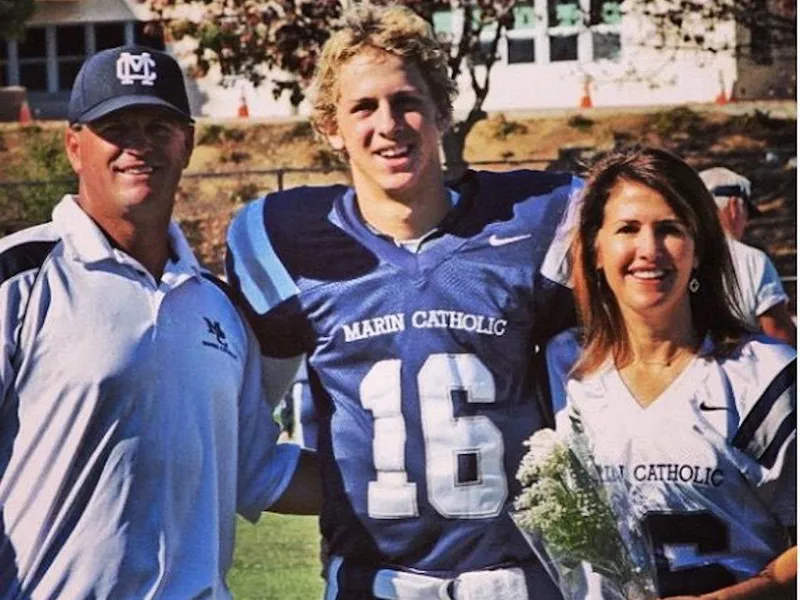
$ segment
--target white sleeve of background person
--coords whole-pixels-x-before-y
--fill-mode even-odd
[[[569,196],[564,214],[557,228],[552,242],[544,259],[540,272],[549,279],[567,287],[572,287],[570,282],[569,251],[573,236],[578,224],[579,211],[584,184],[583,180],[573,176],[570,187]]]
[[[263,218],[264,206],[267,198],[261,198],[246,205],[236,216],[229,227],[227,243],[230,251],[234,257],[234,274],[228,273],[228,278],[235,274],[239,282],[241,291],[254,311],[261,316],[285,300],[298,294],[298,288],[276,254],[264,226]]]
[[[789,299],[785,292],[778,272],[771,260],[764,254],[764,268],[757,294],[756,315],[761,316],[774,306],[786,303]]]
[[[248,326],[248,353],[244,381],[239,401],[238,478],[237,511],[251,522],[257,521],[261,512],[278,500],[288,486],[297,467],[301,447],[294,444],[277,444],[279,429],[272,417],[270,406],[264,401],[261,372],[261,361],[258,344],[253,333]]]
[[[729,246],[741,293],[741,308],[748,323],[755,328],[759,327],[758,318],[771,308],[788,301],[788,297],[784,290],[777,271],[768,256],[760,250],[729,238]]]

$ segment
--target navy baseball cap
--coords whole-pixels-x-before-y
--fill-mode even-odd
[[[192,121],[183,74],[176,60],[168,54],[144,46],[130,45],[100,51],[88,58],[81,68],[73,85],[68,108],[68,120],[70,124],[91,122],[113,112],[124,108],[145,106],[162,107],[172,111],[185,120]]]

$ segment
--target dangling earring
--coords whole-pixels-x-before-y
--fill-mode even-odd
[[[699,290],[701,286],[700,282],[696,276],[693,276],[690,281],[688,285],[688,288],[691,293],[696,294]]]

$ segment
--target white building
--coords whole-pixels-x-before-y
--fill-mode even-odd
[[[774,48],[769,44],[768,31],[751,59],[737,58],[734,52],[705,52],[694,49],[664,51],[653,48],[661,33],[637,9],[637,0],[521,0],[515,10],[515,26],[499,41],[498,61],[492,69],[490,91],[483,108],[488,111],[523,110],[547,108],[573,108],[590,99],[594,107],[605,107],[713,102],[723,92],[726,98],[753,99],[794,97],[796,82],[796,49]],[[69,88],[83,59],[97,50],[134,41],[164,49],[164,41],[146,34],[147,9],[135,0],[40,0],[24,41],[0,40],[0,86],[25,86],[33,113],[42,118],[64,118]],[[188,81],[193,111],[197,116],[220,118],[236,116],[243,96],[252,117],[285,117],[295,113],[287,99],[275,100],[268,85],[255,89],[244,81],[228,89],[220,85],[220,77],[212,71],[206,78]],[[436,13],[434,24],[440,35],[451,36],[459,30],[464,15],[459,10]],[[718,25],[713,33],[721,43],[748,42],[749,31],[732,21]],[[462,77],[456,110],[467,110],[474,100],[467,77]],[[186,46],[169,47],[181,59]],[[485,30],[482,39],[486,44],[494,32]],[[307,112],[307,106],[300,105],[300,114]]]

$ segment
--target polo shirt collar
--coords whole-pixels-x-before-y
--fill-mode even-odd
[[[129,264],[136,261],[123,252],[113,247],[102,231],[78,204],[75,196],[67,193],[54,209],[51,219],[64,240],[65,246],[75,259],[87,264],[108,260]],[[170,222],[168,231],[169,243],[172,255],[165,268],[165,271],[201,276],[201,268],[185,237],[176,223]]]

